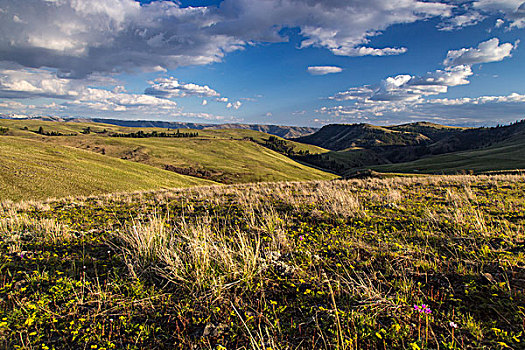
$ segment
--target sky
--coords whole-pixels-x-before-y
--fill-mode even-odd
[[[366,123],[385,125],[424,121],[450,125],[485,126],[504,124],[525,118],[525,2],[521,0],[197,0],[171,1],[93,0],[0,0],[0,115],[83,117],[176,121],[206,123],[254,123],[321,127],[333,123]]]

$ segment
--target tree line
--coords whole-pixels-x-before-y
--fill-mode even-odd
[[[112,133],[108,135],[111,137],[117,137],[140,138],[162,137],[169,138],[184,138],[197,137],[199,136],[198,132],[181,132],[177,129],[176,133],[161,132],[155,131],[149,132],[145,132],[141,130],[136,132],[126,133]]]

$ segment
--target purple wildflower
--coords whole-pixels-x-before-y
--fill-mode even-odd
[[[414,304],[414,310],[419,312],[420,313],[431,314],[432,312],[432,311],[429,306],[428,306],[425,304],[420,305]]]
[[[302,241],[304,240],[304,236],[300,235],[302,236],[299,236],[299,240]]]

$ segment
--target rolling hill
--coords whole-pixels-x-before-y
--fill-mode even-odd
[[[193,123],[183,122],[175,122],[151,120],[126,120],[99,118],[72,118],[50,117],[42,116],[31,118],[29,117],[25,120],[57,121],[62,122],[97,123],[126,127],[142,128],[185,129],[205,130],[216,129],[237,129],[252,130],[270,134],[285,138],[295,138],[311,134],[319,130],[313,127],[291,126],[271,125],[249,124],[228,123],[218,124]],[[0,118],[9,119],[8,115]]]
[[[337,176],[298,162],[263,145],[271,136],[257,131],[240,129],[222,130],[198,130],[198,137],[146,137],[142,138],[126,137],[114,137],[117,133],[131,134],[138,129],[97,123],[64,122],[33,120],[0,120],[0,127],[4,128],[1,153],[3,198],[19,199],[123,191],[167,187],[181,187],[214,183],[238,183],[268,181],[292,181],[333,179]],[[294,143],[290,141],[294,148],[308,150],[313,154],[327,151],[315,146]],[[145,128],[140,130],[147,133],[167,131],[160,128]],[[178,132],[185,133],[190,131],[178,129]],[[17,164],[23,165],[19,171]],[[12,174],[20,174],[15,179]],[[38,156],[33,160],[32,153]],[[69,173],[72,180],[66,179]],[[128,177],[127,173],[136,175]]]
[[[365,124],[343,125],[328,125],[312,135],[295,139],[299,142],[304,142],[332,150],[326,153],[304,156],[303,161],[346,175],[360,169],[369,167],[384,171],[399,171],[415,169],[420,172],[430,172],[449,173],[466,169],[481,171],[515,169],[525,162],[525,155],[518,151],[525,137],[525,120],[508,125],[486,128],[459,128],[424,122],[382,127]],[[407,165],[391,165],[403,163]]]
[[[478,149],[448,153],[426,157],[414,161],[394,164],[388,164],[370,167],[371,169],[382,172],[407,173],[427,173],[442,174],[465,173],[481,173],[505,170],[525,169],[525,138],[517,137],[491,146]]]
[[[325,126],[318,131],[311,135],[305,136],[293,140],[304,143],[311,144],[335,151],[339,151],[356,147],[397,146],[405,146],[422,144],[430,140],[428,136],[410,129],[405,130],[379,126],[375,126],[370,124],[333,124]]]
[[[167,171],[147,165],[104,156],[99,154],[69,147],[35,140],[9,136],[0,136],[0,200],[44,199],[50,197],[62,197],[78,195],[88,195],[114,192],[144,190],[163,188],[185,187],[212,184],[213,182]]]

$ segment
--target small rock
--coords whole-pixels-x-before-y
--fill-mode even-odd
[[[202,336],[205,337],[211,336],[212,337],[216,337],[218,334],[216,327],[216,326],[211,323],[207,323],[205,327]]]

